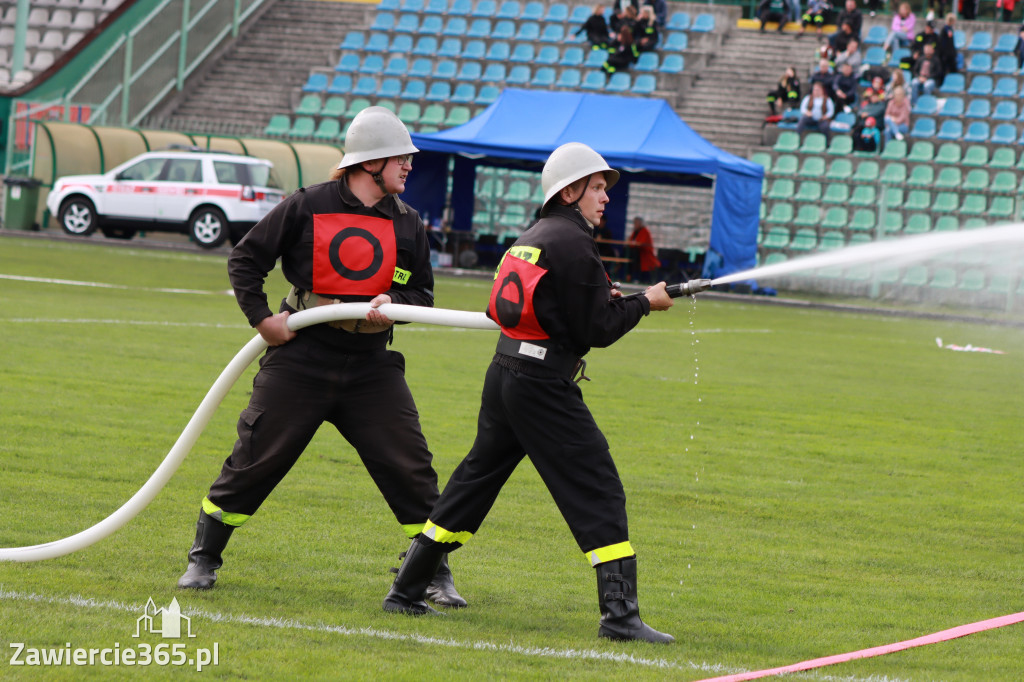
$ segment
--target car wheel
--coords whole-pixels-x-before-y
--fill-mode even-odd
[[[111,239],[118,239],[131,240],[135,235],[137,230],[131,229],[103,227],[101,231],[104,236]]]
[[[83,197],[73,197],[66,200],[61,206],[58,217],[60,225],[66,233],[77,236],[87,236],[92,234],[98,225],[94,206],[91,201]]]
[[[189,233],[193,240],[204,248],[215,248],[224,243],[228,236],[229,226],[223,213],[218,209],[210,207],[204,207],[195,211],[189,221]]]

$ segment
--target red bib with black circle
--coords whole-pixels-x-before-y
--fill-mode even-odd
[[[536,316],[534,305],[534,296],[538,282],[547,273],[546,269],[511,255],[507,253],[500,266],[492,290],[488,310],[489,316],[498,323],[506,336],[519,340],[540,340],[549,338],[549,334],[542,328]]]
[[[331,296],[356,295],[375,296],[388,290],[394,277],[397,255],[394,225],[389,219],[353,214],[313,214],[314,243],[313,248],[313,290],[318,294]]]

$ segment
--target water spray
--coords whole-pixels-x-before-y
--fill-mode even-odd
[[[145,508],[163,488],[191,450],[201,433],[228,392],[245,370],[267,348],[267,343],[258,335],[241,349],[220,374],[166,457],[142,487],[122,506],[104,520],[76,534],[56,541],[24,547],[0,548],[0,561],[34,562],[63,556],[90,546],[119,530]],[[499,327],[482,313],[397,304],[384,304],[377,309],[393,321],[425,323],[446,326],[497,331]],[[290,315],[287,319],[288,327],[293,331],[328,321],[365,318],[370,309],[370,303],[347,303],[322,306]]]
[[[708,279],[694,279],[687,282],[666,286],[666,292],[672,298],[677,298],[683,296],[692,296],[700,292],[708,290],[712,287],[712,280]]]

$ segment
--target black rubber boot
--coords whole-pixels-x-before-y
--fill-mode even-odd
[[[467,606],[467,602],[457,591],[454,584],[453,576],[448,563],[448,555],[444,553],[437,571],[426,590],[426,598],[439,606],[453,608],[462,608]]]
[[[675,641],[671,635],[657,631],[645,624],[640,618],[636,588],[637,581],[636,556],[603,563],[596,566],[600,609],[602,614],[598,636],[614,640],[639,640],[654,643],[671,643]]]
[[[431,607],[424,601],[426,590],[437,574],[445,553],[435,545],[427,546],[414,539],[408,551],[403,555],[404,559],[391,588],[384,600],[382,606],[385,611],[413,615],[441,615],[441,613]]]
[[[209,515],[201,510],[197,525],[196,539],[188,555],[189,561],[187,570],[178,581],[178,587],[184,589],[192,589],[207,590],[212,588],[216,580],[216,570],[222,566],[222,553],[234,529]]]

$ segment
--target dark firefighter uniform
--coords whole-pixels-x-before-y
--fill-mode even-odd
[[[239,526],[251,516],[290,469],[324,421],[332,423],[353,446],[409,538],[420,532],[438,495],[437,478],[412,396],[404,379],[404,357],[387,347],[392,332],[359,333],[355,323],[307,326],[285,345],[269,348],[261,360],[248,407],[239,415],[238,440],[202,505],[205,512],[230,526]],[[262,285],[280,256],[283,273],[294,289],[280,307],[290,312],[328,302],[365,302],[384,292],[396,303],[433,306],[433,280],[426,234],[418,214],[391,194],[372,207],[364,207],[342,179],[298,190],[274,209],[231,251],[228,273],[240,307],[253,327],[272,314]]]
[[[651,308],[645,296],[611,299],[609,282],[588,224],[574,207],[555,206],[516,241],[499,265],[486,314],[502,326],[497,351],[486,373],[475,444],[452,476],[430,517],[420,541],[442,543],[446,551],[462,545],[476,532],[510,474],[526,454],[546,484],[579,545],[593,565],[634,555],[629,543],[624,492],[606,440],[596,424],[573,377],[583,356],[593,347],[607,347],[632,329]]]

